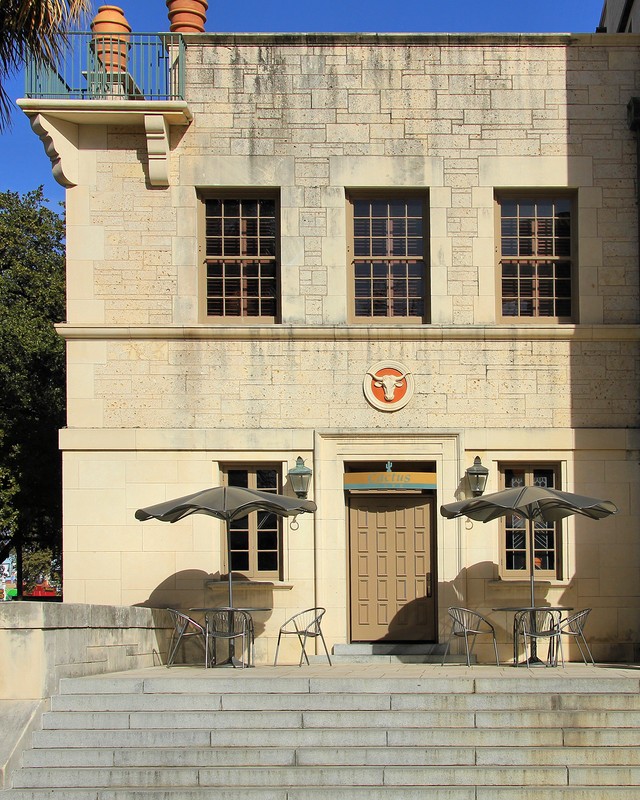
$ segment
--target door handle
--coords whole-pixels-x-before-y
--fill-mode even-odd
[[[426,595],[428,598],[432,597],[432,576],[430,571],[426,575]]]

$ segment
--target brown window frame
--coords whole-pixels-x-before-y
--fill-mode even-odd
[[[240,188],[216,193],[203,193],[200,198],[201,215],[200,234],[200,319],[208,323],[235,324],[274,324],[280,320],[280,212],[279,193],[271,190],[257,190]],[[273,203],[273,216],[265,219],[273,225],[271,235],[265,234],[257,216],[242,215],[243,204],[263,203]],[[239,221],[241,230],[234,232],[227,228],[233,225],[233,217],[229,216],[227,225],[224,213],[217,215],[208,213],[208,206],[217,202],[225,209],[235,203],[240,203]],[[247,225],[250,220],[256,220],[255,231],[247,235]],[[212,313],[212,306],[217,303],[221,313]],[[219,268],[219,274],[212,273]]]
[[[350,323],[374,325],[401,324],[405,325],[423,324],[429,321],[430,313],[429,234],[429,199],[427,191],[407,190],[403,191],[382,189],[373,191],[351,190],[347,192],[347,249],[349,290],[348,294]],[[371,226],[368,234],[356,231],[356,219],[367,219],[356,215],[356,206],[359,202],[367,203],[421,203],[420,235],[410,235],[407,225],[404,232],[394,238],[387,225],[384,234],[376,237]],[[393,305],[404,301],[408,304],[417,296],[411,293],[410,286],[419,280],[422,285],[422,314],[393,314]],[[384,304],[387,313],[381,314],[374,313],[364,314],[357,313],[358,302],[363,305],[370,301],[372,311],[375,303]],[[419,253],[393,253],[395,243],[405,241],[405,251],[419,237],[421,245]],[[370,217],[391,220],[414,220],[418,218],[416,214],[404,216]],[[395,294],[394,285],[405,284],[406,294]],[[385,295],[376,296],[376,288],[381,287],[383,282],[387,283]],[[374,240],[379,250],[386,239],[386,252],[374,253]],[[362,246],[368,237],[371,241],[371,246],[367,253],[362,251]],[[370,287],[370,294],[363,293],[368,283]],[[422,274],[417,278],[418,268]],[[365,275],[368,264],[370,271]],[[392,274],[395,265],[396,276]]]
[[[575,193],[560,190],[530,191],[523,190],[516,192],[500,192],[496,194],[496,250],[497,264],[496,277],[497,317],[503,323],[525,322],[529,324],[574,323],[577,317],[578,298],[577,199]],[[539,209],[552,204],[554,212],[551,216],[537,213]],[[516,205],[518,210],[516,214],[503,214],[505,208]],[[567,225],[560,217],[568,212],[568,233],[564,229]],[[520,213],[528,206],[535,207],[531,214]],[[506,306],[513,306],[515,313],[505,313]],[[546,313],[545,308],[551,306],[554,313]],[[504,292],[510,282],[511,292]],[[522,313],[529,305],[530,313]]]
[[[529,523],[511,514],[500,518],[500,574],[503,579],[512,580],[526,580],[530,574]],[[549,523],[536,522],[534,533],[534,558],[539,558],[541,562],[535,571],[536,577],[548,580],[562,580],[563,570],[562,522]],[[543,485],[535,481],[545,478],[552,474],[553,488],[561,489],[561,467],[557,462],[506,462],[499,465],[500,486],[504,489],[522,485]],[[522,473],[522,483],[513,483],[509,478],[509,472]],[[519,562],[521,566],[514,568],[515,562]],[[550,539],[554,544],[549,546]]]
[[[267,511],[258,511],[231,522],[231,555],[234,573],[240,574],[249,579],[258,580],[282,580],[283,560],[283,531],[282,518]],[[221,467],[223,485],[244,485],[233,480],[234,473],[246,472],[248,488],[277,493],[282,492],[282,464],[270,463],[254,463],[226,464]],[[265,486],[257,479],[260,471],[273,473],[273,486]],[[275,553],[276,564],[271,568],[260,568],[260,562],[262,558],[269,560],[273,558]],[[229,570],[226,542],[223,548],[225,570]],[[234,552],[240,553],[239,562],[234,564]],[[263,534],[263,548],[260,547],[259,533]]]

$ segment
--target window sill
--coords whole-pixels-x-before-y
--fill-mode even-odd
[[[498,578],[488,581],[489,586],[517,587],[530,586],[530,578]],[[549,588],[565,588],[570,586],[570,580],[559,580],[551,578],[540,577],[536,576],[535,581],[536,586],[543,585]]]
[[[259,589],[280,591],[283,590],[292,590],[293,584],[287,582],[275,581],[245,580],[233,580],[232,583],[234,590],[245,588],[254,590]],[[228,580],[224,579],[212,579],[204,581],[205,587],[211,589],[228,587]]]

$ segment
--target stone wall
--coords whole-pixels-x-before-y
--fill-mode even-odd
[[[76,677],[147,667],[163,663],[166,656],[166,642],[173,626],[166,611],[144,608],[29,602],[2,602],[0,606],[0,651],[4,654],[5,666],[0,674],[0,697],[4,700],[45,699],[56,693],[61,678]]]

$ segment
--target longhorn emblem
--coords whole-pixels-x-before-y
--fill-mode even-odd
[[[389,374],[384,374],[380,371],[374,373],[370,371],[366,373],[373,378],[373,385],[377,388],[382,388],[384,393],[384,399],[389,402],[393,402],[396,389],[400,388],[406,380],[407,376],[411,374],[408,370],[399,375]]]
[[[414,380],[411,371],[404,365],[398,362],[389,360],[390,361],[380,361],[370,366],[364,375],[363,390],[367,401],[375,408],[381,411],[394,412],[402,408],[411,400],[414,390]]]

